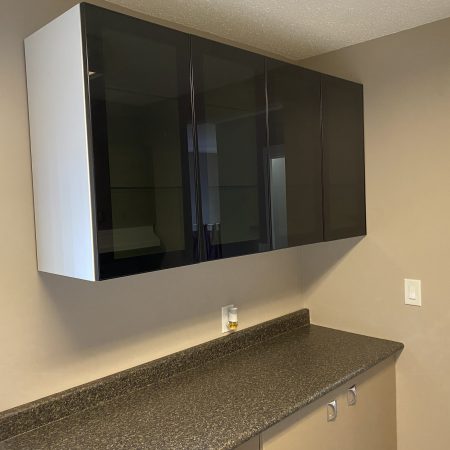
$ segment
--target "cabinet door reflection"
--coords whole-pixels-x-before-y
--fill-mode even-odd
[[[272,245],[275,249],[323,241],[322,206],[322,171],[320,91],[320,75],[300,67],[268,59],[267,68],[268,121],[269,143],[267,154],[269,159],[271,211]]]
[[[284,156],[270,157],[270,182],[271,206],[272,243],[273,248],[283,248],[288,246],[287,212],[286,191],[286,161]]]
[[[211,259],[253,253],[270,249],[268,233],[268,218],[269,212],[265,174],[264,149],[266,145],[265,64],[262,56],[198,38],[192,38],[192,52],[195,86],[195,105],[197,124],[196,128],[199,166],[199,180],[201,196],[202,229],[205,242],[205,259]]]
[[[86,4],[86,38],[88,51],[90,108],[92,121],[97,219],[97,240],[99,257],[100,277],[105,278],[188,264],[196,261],[196,238],[193,226],[196,220],[195,203],[191,206],[192,198],[191,184],[192,168],[189,163],[187,130],[191,117],[189,71],[189,36],[169,29],[101,9]]]

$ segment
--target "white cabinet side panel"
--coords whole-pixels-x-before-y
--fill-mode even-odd
[[[25,47],[32,163],[38,266],[41,271],[94,281],[96,277],[94,249],[93,218],[90,180],[83,58],[83,46],[79,4],[25,40]]]

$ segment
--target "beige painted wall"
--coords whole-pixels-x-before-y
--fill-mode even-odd
[[[304,300],[311,309],[313,322],[342,329],[395,339],[404,342],[406,347],[398,362],[397,377],[398,409],[398,450],[445,450],[449,448],[450,430],[448,423],[450,416],[450,294],[447,289],[450,265],[450,19],[428,25],[324,55],[302,62],[309,67],[364,83],[365,91],[366,172],[368,234],[366,238],[308,246],[301,249],[301,289]],[[405,277],[422,279],[423,308],[403,305],[403,281]]]
[[[0,411],[218,336],[220,305],[235,301],[241,308],[240,317],[243,327],[298,309],[305,303],[311,308],[314,323],[400,340],[407,344],[398,366],[398,406],[399,450],[446,449],[450,436],[448,429],[450,383],[446,380],[450,369],[450,309],[447,305],[446,279],[450,249],[450,174],[450,53],[450,21],[443,21],[305,61],[311,67],[365,83],[368,237],[227,260],[93,284],[36,273],[23,43],[22,39],[76,2],[72,0],[1,0],[0,5],[0,144],[1,257],[0,273]],[[423,279],[423,308],[403,306],[403,277]]]
[[[0,411],[193,345],[220,336],[220,306],[234,301],[240,308],[240,322],[244,327],[302,308],[299,295],[298,274],[299,249],[294,249],[209,263],[93,284],[49,275],[38,274],[36,269],[31,178],[23,43],[22,39],[77,2],[71,0],[0,0],[0,202],[1,206],[0,233]]]

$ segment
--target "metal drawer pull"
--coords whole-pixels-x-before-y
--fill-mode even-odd
[[[356,385],[354,385],[348,389],[347,394],[347,402],[348,406],[352,406],[356,405],[357,401]]]
[[[327,420],[328,422],[335,421],[337,417],[337,401],[335,400],[333,401],[328,403],[327,406]]]

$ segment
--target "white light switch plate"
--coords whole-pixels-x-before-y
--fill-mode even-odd
[[[421,280],[407,279],[404,280],[405,300],[405,304],[409,305],[418,306],[422,306],[421,295]]]

